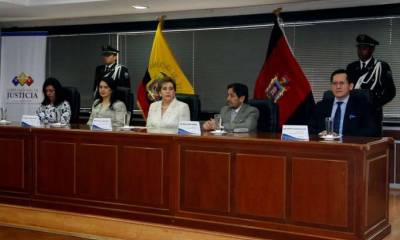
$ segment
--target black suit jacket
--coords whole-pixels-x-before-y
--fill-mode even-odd
[[[396,90],[393,79],[391,70],[389,64],[383,61],[372,58],[368,64],[364,69],[361,70],[360,61],[356,61],[351,63],[347,66],[347,70],[350,83],[351,81],[355,86],[360,76],[361,76],[368,72],[368,77],[373,71],[377,62],[381,62],[382,70],[380,80],[372,92],[373,99],[373,103],[375,107],[380,108],[384,105],[389,102],[394,98],[396,94]],[[369,89],[371,84],[365,84],[360,87],[363,89]]]
[[[349,100],[348,100],[343,121],[343,127],[342,134],[345,136],[377,136],[377,126],[374,119],[372,111],[371,105],[366,102],[365,99],[350,94]],[[333,108],[334,98],[328,98],[330,99],[323,100],[317,103],[316,107],[311,119],[309,126],[310,132],[313,134],[317,134],[325,129],[325,118],[331,116],[332,108]]]
[[[128,70],[125,66],[121,66],[121,68],[120,72],[116,77],[114,80],[116,81],[116,86],[119,87],[125,87],[130,89],[131,85],[130,80],[130,76],[128,72]],[[104,70],[106,69],[105,65],[100,65],[96,67],[94,83],[93,87],[93,91],[96,91],[99,81],[107,74],[111,75],[112,76],[114,71],[117,64],[113,64],[110,70],[108,71]]]

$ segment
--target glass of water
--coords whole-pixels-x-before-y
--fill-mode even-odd
[[[60,111],[56,109],[55,113],[56,119],[55,118],[56,122],[57,123],[61,123],[61,115]]]
[[[0,110],[0,120],[5,120],[3,121],[7,120],[7,109],[3,107],[1,107]]]
[[[325,120],[325,125],[326,135],[332,135],[333,133],[333,122],[331,117],[326,117]]]
[[[220,114],[215,114],[214,117],[215,126],[216,126],[215,130],[218,131],[222,131],[222,119]]]
[[[124,127],[128,127],[130,126],[131,112],[127,112],[125,115],[124,120]]]

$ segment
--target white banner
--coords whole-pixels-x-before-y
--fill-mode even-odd
[[[2,33],[1,46],[0,90],[0,107],[7,108],[7,120],[19,122],[23,114],[34,115],[43,98],[42,88],[45,78],[46,50],[46,46],[47,34],[43,32],[30,32],[28,33]]]

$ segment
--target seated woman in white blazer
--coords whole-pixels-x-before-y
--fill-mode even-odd
[[[150,106],[146,126],[149,128],[166,128],[177,129],[180,121],[190,121],[190,112],[189,108],[187,104],[177,100],[175,97],[176,87],[175,81],[168,77],[166,77],[160,82],[158,90],[161,97],[161,101],[153,102]]]

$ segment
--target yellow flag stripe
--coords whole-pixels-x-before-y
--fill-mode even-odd
[[[177,87],[176,93],[194,94],[194,90],[192,86],[179,66],[165,38],[162,32],[162,22],[160,21],[158,25],[153,44],[149,60],[148,69],[150,76],[152,80],[148,84],[155,79],[162,73],[167,75],[176,81]]]

